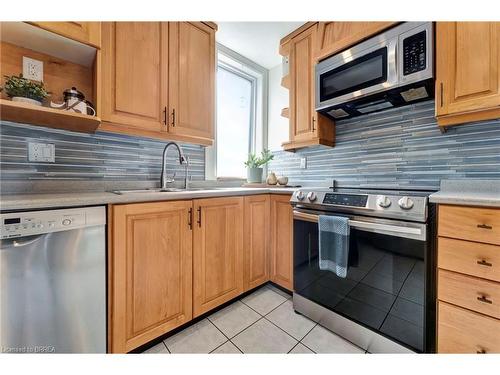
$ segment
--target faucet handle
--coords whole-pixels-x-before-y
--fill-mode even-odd
[[[167,183],[171,183],[175,182],[175,178],[176,174],[175,171],[171,177],[167,175],[166,174],[165,182]]]

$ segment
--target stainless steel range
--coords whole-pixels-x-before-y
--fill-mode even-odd
[[[379,352],[433,352],[435,348],[435,221],[434,206],[428,203],[428,195],[432,192],[359,189],[331,189],[301,189],[295,192],[291,198],[294,222],[294,309],[372,353]],[[338,277],[335,273],[319,269],[318,219],[320,215],[348,216],[350,227],[348,268],[346,278]]]

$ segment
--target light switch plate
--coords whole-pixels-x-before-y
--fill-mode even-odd
[[[23,56],[23,77],[31,80],[38,81],[43,81],[43,62],[38,60],[33,59]]]
[[[55,145],[48,143],[41,143],[29,142],[28,147],[28,161],[33,162],[44,162],[55,163]]]
[[[307,161],[306,157],[302,157],[300,160],[300,168],[302,169],[306,169],[307,167]]]

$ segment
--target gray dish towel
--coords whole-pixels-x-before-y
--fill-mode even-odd
[[[319,266],[320,270],[328,270],[345,279],[347,273],[349,250],[349,238],[350,232],[349,219],[345,217],[320,215],[318,220],[319,236]]]

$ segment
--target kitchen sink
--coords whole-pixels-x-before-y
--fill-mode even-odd
[[[181,192],[186,192],[199,191],[206,190],[204,191],[213,190],[223,190],[228,188],[189,188],[185,189],[179,188],[167,188],[163,189],[159,188],[152,188],[148,189],[142,189],[120,190],[113,190],[109,192],[120,195],[131,194],[137,194],[158,193]]]

